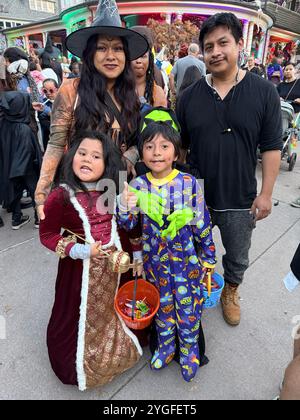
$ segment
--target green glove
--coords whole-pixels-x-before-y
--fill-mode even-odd
[[[194,219],[194,213],[191,208],[185,208],[187,209],[176,210],[173,214],[169,215],[167,219],[170,223],[167,229],[165,229],[162,233],[162,238],[165,238],[170,237],[172,241],[180,230],[181,229]]]
[[[143,192],[136,189],[130,186],[129,187],[129,191],[135,193],[138,199],[137,205],[142,211],[145,214],[154,221],[161,227],[163,226],[164,222],[163,220],[164,208],[167,202],[167,200],[155,194],[148,192]]]

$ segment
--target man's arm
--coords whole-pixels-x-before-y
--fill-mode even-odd
[[[262,220],[270,215],[272,210],[272,198],[273,190],[279,171],[281,160],[281,154],[280,150],[272,150],[263,153],[262,158],[262,186],[261,191],[258,197],[254,201],[252,206],[251,211],[256,217],[256,221]]]

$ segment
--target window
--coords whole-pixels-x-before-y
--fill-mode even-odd
[[[6,28],[11,28],[12,26],[11,22],[6,22]]]
[[[0,29],[3,29],[4,27],[4,22],[2,21],[0,21]]]
[[[19,23],[16,23],[16,26],[21,26],[23,24]]]
[[[45,0],[29,0],[29,5],[31,10],[35,10],[50,13],[55,13],[55,6],[54,2],[49,1]]]
[[[48,12],[53,13],[54,15],[55,11],[55,7],[54,3],[50,2],[46,2],[47,4]]]

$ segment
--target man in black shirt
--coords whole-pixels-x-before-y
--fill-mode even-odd
[[[213,224],[219,227],[226,253],[223,259],[225,286],[222,297],[223,314],[226,321],[231,325],[238,325],[240,321],[240,309],[237,289],[243,280],[244,274],[249,265],[249,254],[252,233],[256,221],[266,218],[271,212],[273,187],[280,167],[282,140],[282,131],[280,99],[272,84],[249,72],[239,69],[238,64],[239,54],[243,47],[242,28],[238,19],[232,13],[220,13],[210,18],[204,23],[200,35],[200,41],[206,66],[211,74],[198,82],[184,92],[178,106],[177,113],[182,129],[182,138],[185,149],[190,149],[189,162],[195,175],[200,179],[204,179],[206,201],[211,210]],[[258,145],[262,153],[263,182],[260,194],[257,197],[257,182],[255,176]]]

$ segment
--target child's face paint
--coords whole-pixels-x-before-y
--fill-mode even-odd
[[[85,138],[81,143],[74,157],[73,162],[73,170],[76,176],[83,182],[95,182],[99,180],[102,176],[104,172],[105,168],[104,158],[103,153],[103,148],[101,143],[98,139],[93,139]]]
[[[160,179],[167,177],[171,173],[173,169],[173,162],[177,160],[177,156],[175,154],[175,148],[173,144],[168,140],[159,134],[154,139],[149,142],[145,143],[143,147],[143,160],[147,167],[151,170],[152,174],[155,178]]]

